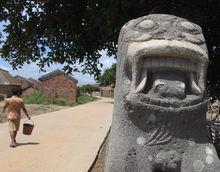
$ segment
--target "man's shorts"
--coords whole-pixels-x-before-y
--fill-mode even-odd
[[[8,120],[8,126],[9,132],[14,131],[18,131],[19,130],[20,122],[20,118],[16,119]]]

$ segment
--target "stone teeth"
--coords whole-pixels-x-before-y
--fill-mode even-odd
[[[133,93],[134,93],[137,85],[138,79],[138,78],[140,75],[140,69],[137,64],[136,64],[132,66],[132,79],[131,88],[130,92]]]
[[[197,95],[201,94],[201,90],[197,84],[195,80],[195,76],[191,71],[190,76],[190,84],[192,92],[196,95]]]
[[[142,92],[144,90],[147,80],[147,70],[145,69],[141,72],[143,72],[141,75],[141,81],[139,85],[137,87],[135,91],[137,93]]]
[[[159,65],[160,67],[165,66],[164,60],[166,59],[164,58],[160,58],[159,61]]]
[[[155,59],[153,57],[151,63],[153,67],[159,67],[157,66],[158,62],[159,59]]]
[[[199,72],[200,70],[200,74],[198,80],[199,85],[202,91],[204,91],[205,87],[205,78],[206,72],[205,71],[207,67],[207,64],[203,63],[199,65],[198,65],[197,69],[198,69]]]
[[[197,70],[197,68],[196,70],[197,65],[191,61],[187,59],[177,59],[166,57],[162,58],[153,57],[149,57],[144,60],[144,68],[150,69],[151,68],[170,68],[189,72],[189,71],[193,72]]]
[[[179,59],[175,59],[174,64],[175,68],[179,68]]]

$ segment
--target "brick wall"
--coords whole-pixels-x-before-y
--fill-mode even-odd
[[[46,80],[42,81],[42,91],[45,96],[51,99],[53,98],[57,98],[64,99],[70,101],[76,102],[77,84],[75,81],[69,78],[63,74],[59,74],[59,75],[54,76]]]
[[[109,86],[105,87],[100,87],[100,92],[102,97],[114,97],[114,88],[110,87],[112,86]]]
[[[39,90],[33,87],[30,87],[22,91],[22,95],[25,96],[32,94],[34,92],[39,91]]]

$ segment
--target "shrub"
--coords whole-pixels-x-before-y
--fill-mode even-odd
[[[39,91],[36,91],[31,94],[26,96],[24,96],[24,99],[25,103],[30,104],[50,104],[50,101],[45,97],[44,97],[43,93]]]
[[[96,97],[86,96],[81,96],[77,98],[77,102],[78,104],[82,104],[93,101],[97,100],[97,98]]]
[[[80,97],[82,95],[79,85],[77,88],[77,92],[76,97]]]
[[[52,104],[64,106],[67,106],[68,104],[68,102],[62,99],[53,99],[52,102]]]

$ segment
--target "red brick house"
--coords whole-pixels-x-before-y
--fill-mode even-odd
[[[64,99],[68,101],[71,101],[76,102],[77,86],[78,80],[77,80],[73,77],[65,74],[63,71],[59,70],[56,70],[52,72],[42,76],[39,79],[39,81],[41,81],[43,95],[44,94],[47,98],[51,99],[55,98]]]
[[[114,97],[114,88],[111,86],[107,86],[105,87],[100,87],[100,93],[102,97]]]

